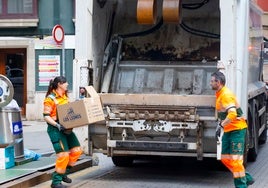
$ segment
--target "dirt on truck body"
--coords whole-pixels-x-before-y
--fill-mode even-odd
[[[262,70],[261,54],[262,38],[256,31],[261,30],[260,12],[256,5],[252,2],[239,3],[235,1],[213,0],[193,0],[189,1],[169,0],[112,0],[101,5],[95,0],[93,4],[93,33],[97,34],[101,30],[108,34],[103,37],[103,33],[93,39],[93,47],[99,75],[97,84],[106,115],[106,123],[91,125],[89,129],[89,144],[91,152],[102,152],[112,157],[114,163],[120,166],[129,165],[136,157],[149,155],[154,156],[183,156],[196,157],[199,161],[206,157],[217,157],[217,148],[215,136],[216,120],[214,91],[210,87],[210,75],[218,69],[222,69],[227,75],[227,85],[236,92],[249,123],[248,139],[249,159],[256,160],[259,142],[265,142],[267,129],[266,120],[266,100],[265,83],[261,80]],[[255,46],[252,50],[248,52],[248,45]],[[239,28],[235,28],[235,24],[239,24]],[[144,15],[146,11],[152,14]],[[237,41],[244,45],[237,45]],[[249,80],[246,85],[245,80]],[[171,15],[166,14],[170,11]]]

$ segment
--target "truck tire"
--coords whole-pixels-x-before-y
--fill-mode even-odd
[[[245,139],[244,149],[243,160],[243,164],[246,169],[247,166],[248,157],[249,145],[249,140],[248,129],[245,136]]]
[[[133,157],[123,156],[114,156],[113,155],[112,160],[115,166],[124,167],[128,167],[132,166],[134,160]]]
[[[259,138],[259,144],[261,145],[266,143],[267,139],[267,127],[266,127],[261,134]]]
[[[259,138],[259,144],[261,145],[266,143],[267,139],[267,115],[265,112],[265,120],[264,121],[266,122],[264,122],[266,126],[262,133],[261,134]]]
[[[253,102],[252,113],[249,113],[249,116],[250,114],[248,121],[249,119],[249,125],[252,125],[252,130],[251,128],[252,133],[250,134],[252,134],[250,140],[251,138],[252,145],[249,149],[248,154],[248,161],[252,162],[256,161],[258,153],[258,129],[257,131],[258,123],[258,119],[257,112],[258,112],[255,104],[257,103]]]
[[[265,96],[261,102],[262,105],[263,103],[263,108],[265,105],[266,109],[266,112],[261,115],[260,120],[260,122],[261,128],[264,123],[265,125],[265,127],[263,131],[260,135],[259,138],[259,142],[257,142],[261,145],[266,143],[267,139],[267,113],[266,113],[268,109],[267,104],[266,98]]]

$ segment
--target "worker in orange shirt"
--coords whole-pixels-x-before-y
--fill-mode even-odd
[[[67,93],[68,83],[65,77],[59,76],[51,80],[48,89],[44,103],[44,109],[43,111],[44,119],[47,123],[48,127],[47,126],[47,131],[57,156],[55,168],[55,172],[53,172],[52,177],[52,181],[51,188],[65,188],[66,186],[61,183],[62,181],[67,183],[71,183],[72,181],[67,175],[68,172],[78,159],[82,153],[82,148],[81,150],[80,144],[77,138],[72,129],[66,129],[61,125],[59,124],[57,116],[57,105],[60,105],[68,103],[68,98]]]
[[[222,130],[224,132],[222,138],[222,143],[221,162],[233,173],[234,183],[236,188],[245,188],[254,183],[254,179],[252,177],[249,173],[245,171],[243,164],[243,157],[244,151],[245,139],[247,128],[247,124],[243,116],[242,117],[243,113],[237,100],[236,97],[230,89],[225,86],[225,77],[223,73],[218,71],[211,75],[211,79],[210,84],[212,89],[216,91],[216,109],[218,113],[219,122],[216,131],[216,138],[219,138]]]

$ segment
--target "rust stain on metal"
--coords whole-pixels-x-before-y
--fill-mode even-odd
[[[156,61],[201,61],[205,59],[207,61],[213,61],[218,60],[220,56],[219,51],[220,53],[220,44],[219,42],[215,42],[210,45],[211,46],[206,47],[202,47],[196,50],[190,51],[186,51],[178,49],[171,45],[170,45],[166,47],[162,47],[157,45],[155,47],[152,43],[148,43],[144,44],[143,48],[136,48],[133,44],[129,44],[127,43],[123,45],[123,51],[124,53],[123,60],[133,60]],[[180,50],[179,52],[177,51]]]

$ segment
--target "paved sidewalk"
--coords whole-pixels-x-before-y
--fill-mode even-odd
[[[23,121],[23,135],[24,149],[27,149],[35,151],[37,153],[44,155],[54,153],[54,151],[52,145],[48,136],[47,131],[46,133],[47,126],[46,122],[42,121]]]
[[[46,130],[48,125],[43,121],[27,121],[22,119],[23,129],[23,145],[24,149],[28,149],[42,155],[37,161],[30,161],[24,162],[23,163],[24,159],[19,159],[19,164],[9,169],[0,170],[0,187],[5,187],[22,188],[31,187],[46,181],[50,184],[51,174],[54,170],[55,158],[55,153],[47,133]],[[92,161],[90,157],[83,155],[77,163],[73,168],[72,171],[75,172],[92,166]]]
[[[21,143],[17,146],[22,147],[21,150],[22,152],[23,150],[25,155],[25,149],[35,152],[42,156],[36,161],[34,160],[33,155],[30,159],[28,155],[17,159],[15,159],[15,166],[8,169],[0,170],[0,187],[9,187],[7,183],[12,183],[17,181],[20,182],[20,178],[29,176],[37,173],[41,177],[40,171],[47,169],[53,168],[55,163],[55,157],[53,148],[49,138],[46,131],[47,124],[43,121],[22,121],[23,127],[23,145]],[[16,187],[16,183],[13,183],[14,187]],[[26,184],[28,180],[24,182]],[[42,178],[45,180],[47,179]]]

